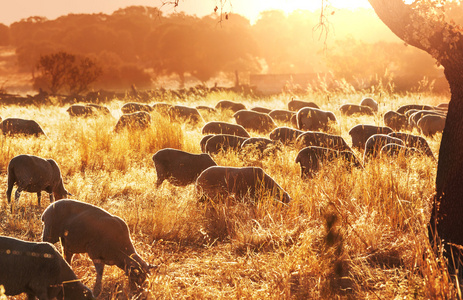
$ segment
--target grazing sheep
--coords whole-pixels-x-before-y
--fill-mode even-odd
[[[130,102],[125,104],[121,107],[122,114],[131,114],[133,113],[142,111],[143,112],[149,112],[153,111],[153,108],[147,104],[138,103],[134,102]]]
[[[372,158],[376,157],[380,154],[382,147],[386,145],[387,144],[393,144],[404,145],[404,143],[401,139],[389,136],[390,135],[380,134],[373,134],[373,135],[369,137],[365,144],[364,157],[364,164]]]
[[[350,116],[355,114],[368,115],[374,115],[374,114],[373,110],[369,107],[368,106],[364,106],[353,104],[343,104],[339,109],[343,115]]]
[[[154,111],[159,113],[162,115],[167,115],[167,114],[169,110],[173,105],[167,103],[161,102],[159,102],[152,105],[153,112]]]
[[[436,106],[436,107],[441,109],[445,109],[448,110],[449,104],[450,103],[441,103]]]
[[[27,292],[28,299],[35,299],[44,300],[57,298],[58,299],[70,299],[74,300],[83,299],[94,299],[92,292],[79,280],[68,264],[52,244],[48,243],[38,243],[25,241],[10,237],[0,236],[0,284],[4,287],[6,295],[12,296]]]
[[[234,113],[240,110],[245,110],[246,108],[244,104],[228,100],[221,100],[216,104],[215,109],[220,110],[230,110]]]
[[[271,131],[277,127],[277,126],[271,117],[267,114],[246,110],[240,110],[233,115],[236,121],[236,123],[242,126],[247,130],[252,130],[257,131],[263,133],[267,133]]]
[[[271,109],[266,108],[262,107],[254,107],[249,110],[254,111],[267,114],[271,112]]]
[[[197,124],[203,122],[203,118],[202,117],[196,108],[189,107],[180,105],[176,105],[169,108],[168,113],[172,121],[176,121],[187,122],[193,124]]]
[[[32,120],[23,119],[17,118],[8,118],[3,120],[0,124],[1,129],[3,134],[12,136],[17,135],[33,135],[37,137],[41,136],[45,134],[40,126],[36,121]]]
[[[53,159],[45,159],[31,155],[18,155],[10,160],[8,167],[8,180],[7,197],[8,203],[10,203],[13,186],[16,183],[18,187],[15,193],[15,201],[17,202],[22,191],[33,193],[37,193],[38,204],[40,207],[41,195],[41,191],[46,191],[50,196],[50,203],[54,201],[54,199],[58,200],[64,198],[68,195],[71,195],[64,187],[59,166],[57,164]]]
[[[100,115],[104,115],[106,116],[111,115],[110,110],[106,107],[101,105],[90,103],[86,104],[87,107],[91,107],[95,109]]]
[[[355,147],[360,149],[363,150],[365,146],[365,144],[368,138],[374,134],[388,134],[394,131],[391,128],[387,127],[382,127],[373,125],[369,125],[359,124],[350,129],[349,134],[351,136],[352,140],[352,147]]]
[[[202,134],[226,134],[240,136],[249,138],[250,136],[249,134],[243,126],[235,124],[225,122],[217,121],[214,121],[206,123],[202,129]]]
[[[199,111],[203,111],[208,114],[216,114],[217,112],[218,111],[214,108],[209,106],[202,105],[198,105],[200,106],[196,106],[196,109]]]
[[[433,110],[434,108],[434,107],[429,105],[415,104],[407,104],[409,105],[404,105],[398,108],[396,111],[401,114],[405,114],[408,110],[414,109],[419,110]]]
[[[263,196],[267,194],[284,203],[289,203],[291,200],[290,196],[267,174],[260,167],[242,167],[244,168],[215,166],[207,169],[201,173],[196,182],[196,190],[204,197],[213,200],[223,197],[227,197],[233,195],[239,200],[249,197],[250,201],[254,203],[258,202]]]
[[[248,138],[231,135],[225,134],[219,134],[211,137],[206,141],[205,149],[205,153],[212,154],[216,154],[222,151],[226,151],[230,150],[237,151],[241,148],[241,144]]]
[[[147,112],[141,111],[122,115],[119,119],[115,127],[115,132],[121,132],[125,127],[129,130],[143,130],[148,129],[151,123],[151,117],[149,113]]]
[[[298,136],[304,133],[305,132],[297,129],[286,127],[278,127],[271,132],[269,136],[271,140],[276,140],[280,141],[284,144],[289,144],[295,142]]]
[[[363,168],[362,164],[359,161],[356,157],[353,152],[349,151],[339,151],[332,149],[321,147],[313,146],[309,146],[299,151],[297,156],[295,162],[300,164],[301,170],[301,178],[313,178],[315,174],[321,167],[325,162],[329,162],[341,158],[349,162],[349,164],[359,168]]]
[[[71,117],[92,117],[97,116],[98,113],[94,107],[84,105],[80,105],[74,104],[76,105],[72,105],[66,110],[70,116]]]
[[[423,135],[427,136],[431,136],[439,132],[443,131],[445,126],[446,118],[445,116],[437,115],[426,115],[419,119],[417,125]]]
[[[360,103],[361,106],[366,106],[371,108],[373,112],[378,112],[378,104],[373,98],[369,97],[366,97],[362,99]]]
[[[381,149],[380,153],[386,155],[389,157],[393,157],[414,155],[422,153],[422,152],[415,148],[409,147],[406,146],[393,143],[394,144],[388,144],[384,145]]]
[[[415,148],[421,151],[427,156],[432,157],[435,161],[435,158],[429,145],[425,138],[424,138],[420,136],[410,134],[397,132],[393,132],[388,134],[389,136],[401,139],[405,144],[405,146],[409,147],[410,148]]]
[[[138,255],[132,243],[127,224],[121,219],[96,206],[82,202],[68,199],[63,199],[49,205],[43,213],[41,219],[44,226],[42,240],[51,243],[61,242],[65,259],[71,265],[73,254],[78,253],[87,253],[94,264],[97,275],[93,291],[96,297],[101,293],[103,271],[105,265],[115,265],[124,271],[128,277],[131,287],[142,284],[149,273],[150,266]]]
[[[241,150],[245,152],[250,151],[256,150],[258,151],[260,155],[265,155],[271,153],[276,150],[281,150],[282,143],[279,141],[277,141],[270,139],[259,137],[253,137],[245,140],[241,145]]]
[[[389,111],[384,114],[383,119],[385,125],[396,131],[398,131],[404,129],[408,127],[408,121],[406,116],[402,114],[398,113],[394,111]]]
[[[306,107],[299,110],[296,115],[297,119],[297,128],[301,130],[308,131],[313,131],[326,130],[328,127],[330,121],[337,122],[335,115],[329,111],[325,111],[314,108]]]
[[[446,114],[440,111],[424,110],[420,110],[415,112],[409,116],[408,121],[409,125],[413,128],[418,126],[417,125],[418,122],[423,116],[428,115],[437,115],[441,116],[446,117]]]
[[[152,158],[156,169],[157,177],[156,187],[160,186],[164,180],[167,180],[174,185],[179,186],[185,186],[189,184],[194,183],[201,172],[211,166],[215,166],[217,165],[209,155],[204,153],[202,154],[194,154],[171,148],[167,148],[157,151]]]
[[[307,107],[311,108],[320,109],[318,105],[313,102],[304,101],[300,100],[292,99],[288,104],[288,110],[296,112],[303,108]]]
[[[296,144],[298,147],[300,149],[311,146],[316,146],[341,151],[352,151],[352,150],[347,143],[341,136],[328,134],[321,132],[308,131],[298,136],[296,140]]]
[[[205,136],[200,140],[200,148],[202,153],[206,153],[206,144],[209,139],[214,136],[214,134],[210,134]]]
[[[295,112],[286,110],[276,109],[274,110],[273,110],[268,113],[270,117],[276,121],[283,122],[290,122],[292,117],[297,114]]]

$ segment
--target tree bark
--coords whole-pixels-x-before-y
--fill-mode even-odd
[[[451,98],[440,147],[436,180],[436,192],[433,202],[433,211],[430,223],[432,232],[437,232],[438,238],[443,240],[444,245],[453,244],[463,245],[463,38],[459,29],[432,14],[427,14],[405,3],[401,0],[368,0],[379,17],[396,35],[407,43],[425,51],[432,55],[444,68],[444,73],[449,83],[451,94]],[[446,256],[450,258],[448,250]]]

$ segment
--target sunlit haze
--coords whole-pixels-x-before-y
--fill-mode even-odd
[[[104,13],[109,14],[118,9],[129,6],[136,5],[160,7],[162,2],[158,0],[81,0],[77,1],[71,0],[17,0],[13,1],[0,1],[0,10],[2,13],[0,16],[0,23],[7,25],[30,16],[43,16],[49,19],[54,19],[60,16],[72,13]],[[297,9],[316,10],[320,8],[321,4],[321,0],[255,0],[251,1],[247,0],[232,0],[231,5],[228,0],[223,8],[224,12],[232,12],[245,16],[253,22],[257,19],[260,12],[266,10],[278,9],[288,13]],[[180,0],[179,7],[175,9],[170,5],[163,7],[163,11],[167,13],[175,11],[179,12],[183,11],[189,14],[195,14],[199,16],[203,16],[212,13],[215,7],[221,1],[215,0]],[[330,3],[333,7],[354,9],[360,7],[365,8],[370,7],[367,0],[331,0]]]

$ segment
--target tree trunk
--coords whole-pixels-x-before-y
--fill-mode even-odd
[[[432,233],[437,232],[438,238],[443,240],[444,244],[449,250],[448,243],[463,245],[463,38],[461,33],[457,28],[432,14],[405,4],[402,0],[368,0],[381,20],[400,38],[409,44],[419,48],[431,54],[444,68],[444,72],[450,86],[451,96],[445,127],[442,136],[439,154],[436,182],[436,193],[433,203],[433,211],[430,224]],[[449,259],[451,254],[447,250],[446,255]],[[449,265],[453,264],[449,260]]]

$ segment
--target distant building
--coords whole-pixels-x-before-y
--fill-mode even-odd
[[[250,74],[250,85],[254,88],[259,92],[263,94],[276,94],[291,90],[306,90],[309,85],[314,86],[319,86],[320,82],[320,78],[323,78],[327,75],[324,73],[304,73],[300,74]]]

